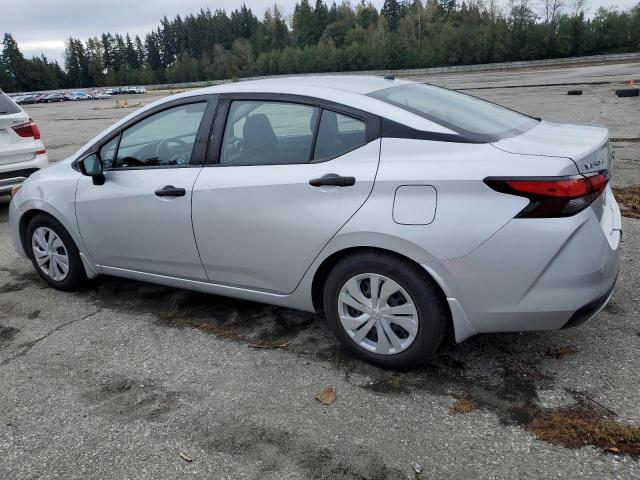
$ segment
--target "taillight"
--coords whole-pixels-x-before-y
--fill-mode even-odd
[[[585,209],[595,201],[605,188],[609,180],[609,173],[605,170],[593,174],[564,177],[503,178],[489,177],[484,180],[488,186],[499,192],[528,198],[529,204],[516,217],[521,218],[542,218],[571,216]]]
[[[12,128],[19,136],[24,138],[31,137],[37,140],[41,138],[41,134],[38,127],[34,122],[29,122],[31,123],[16,126]]]

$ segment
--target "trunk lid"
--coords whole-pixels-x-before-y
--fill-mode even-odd
[[[570,158],[576,165],[580,173],[584,174],[606,170],[611,174],[612,164],[612,154],[609,139],[609,133],[607,128],[590,125],[572,124],[541,121],[536,127],[518,136],[503,139],[492,144],[496,147],[506,152],[528,155],[539,155]]]

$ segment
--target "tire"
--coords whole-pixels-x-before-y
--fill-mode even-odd
[[[449,319],[448,308],[437,285],[417,266],[404,259],[381,252],[372,251],[349,255],[337,263],[328,275],[324,288],[323,299],[325,316],[333,332],[344,347],[357,356],[371,363],[387,368],[399,369],[409,367],[435,353],[443,339]],[[371,283],[378,282],[380,303],[376,308],[371,308]],[[405,307],[396,315],[386,314],[394,307]],[[354,299],[352,292],[367,305]],[[359,310],[353,305],[364,305],[363,310]],[[384,333],[384,337],[379,337],[378,328]],[[353,327],[350,331],[343,323],[347,325]],[[362,338],[368,326],[368,333]],[[391,330],[391,335],[384,332]],[[395,335],[395,343],[391,338]],[[393,295],[387,296],[393,290]],[[370,312],[364,312],[368,307]]]
[[[640,95],[640,89],[636,88],[626,88],[624,89],[620,89],[615,91],[616,96],[619,97],[636,97]]]
[[[64,291],[75,291],[86,285],[87,279],[79,252],[72,238],[63,226],[51,216],[41,214],[34,217],[29,223],[26,231],[25,246],[36,271],[45,282],[57,289]],[[48,254],[49,261],[40,266],[38,259],[47,259],[41,254],[50,250],[56,255]],[[68,267],[66,273],[61,265],[66,255]],[[51,248],[47,248],[47,240],[54,240],[55,236],[59,240],[51,243]],[[44,270],[50,271],[52,260],[54,263],[54,276]],[[34,237],[37,231],[40,244]],[[54,238],[47,232],[53,232]],[[50,259],[55,256],[56,261]]]

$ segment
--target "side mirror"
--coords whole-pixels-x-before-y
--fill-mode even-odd
[[[79,161],[78,165],[83,175],[92,177],[93,185],[103,185],[105,182],[105,177],[103,172],[103,168],[101,160],[97,153],[93,153],[86,156]]]

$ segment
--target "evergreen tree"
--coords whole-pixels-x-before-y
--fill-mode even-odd
[[[310,0],[301,0],[301,3],[296,5],[293,15],[293,29],[296,45],[301,46],[313,45],[318,42],[319,36],[316,28],[315,21],[314,12],[308,1]]]
[[[400,3],[396,0],[385,0],[383,6],[381,10],[381,15],[384,16],[387,23],[390,31],[395,32],[397,29],[399,24],[401,13],[401,8]]]

